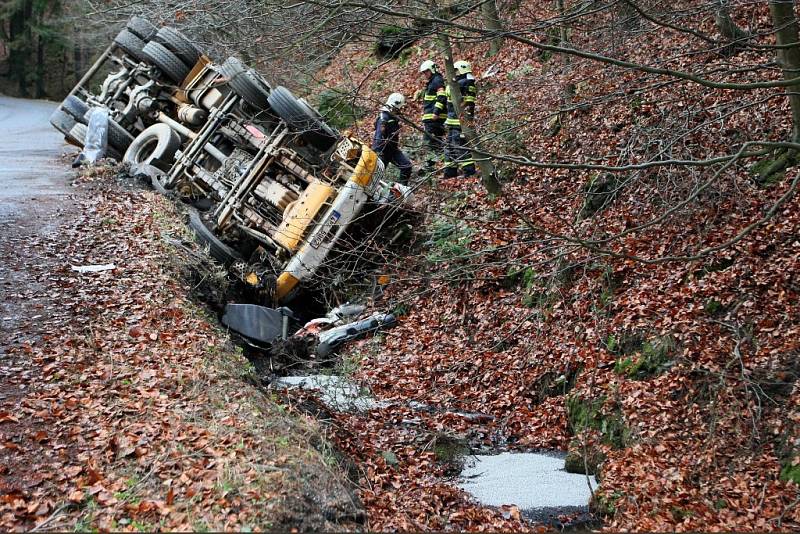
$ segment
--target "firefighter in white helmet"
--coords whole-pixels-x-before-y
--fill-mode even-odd
[[[445,82],[435,63],[429,59],[420,63],[419,72],[425,81],[425,88],[423,92],[423,111],[422,120],[425,137],[430,153],[427,163],[429,167],[433,167],[443,154],[445,129],[444,124],[447,113],[446,108],[447,104]]]
[[[448,84],[446,91],[448,102],[447,106],[448,112],[445,124],[448,130],[447,143],[445,150],[445,162],[444,177],[456,177],[460,169],[466,177],[476,175],[476,168],[470,152],[465,146],[465,140],[461,126],[461,118],[457,115],[450,97],[450,87]],[[456,74],[456,79],[461,95],[463,118],[470,121],[474,118],[477,90],[474,76],[471,71],[471,66],[467,61],[459,60],[454,63]]]
[[[400,124],[396,115],[405,105],[405,97],[400,93],[395,92],[388,96],[386,103],[381,109],[375,124],[375,132],[372,145],[372,149],[377,153],[384,165],[392,163],[400,170],[400,183],[407,184],[412,171],[412,165],[410,161],[400,148],[399,141]]]

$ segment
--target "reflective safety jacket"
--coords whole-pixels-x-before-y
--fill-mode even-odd
[[[376,119],[375,128],[375,132],[372,145],[372,149],[380,155],[394,151],[399,149],[399,135],[400,125],[398,119],[388,111],[383,108]]]
[[[456,78],[460,91],[464,116],[473,117],[475,112],[477,88],[474,76],[470,73],[460,75]],[[446,86],[447,108],[448,111],[445,123],[448,128],[453,129],[460,129],[461,125],[460,120],[456,113],[450,97],[450,86]]]
[[[426,86],[424,94],[423,111],[422,122],[433,121],[435,116],[438,116],[438,121],[444,121],[445,110],[447,102],[445,85],[443,75],[434,72],[431,76]]]

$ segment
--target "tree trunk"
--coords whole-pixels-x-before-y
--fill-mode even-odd
[[[493,56],[500,52],[503,45],[503,37],[500,35],[503,30],[502,24],[499,18],[496,2],[495,0],[486,0],[482,3],[481,8],[484,25],[487,29],[493,32],[493,36],[490,42],[490,50],[489,55]]]
[[[778,50],[778,59],[783,72],[784,79],[791,79],[800,77],[800,53],[798,24],[795,12],[795,0],[770,0],[769,5],[775,31],[777,45],[786,47]],[[786,91],[789,98],[793,122],[792,142],[800,142],[800,83],[786,87]]]
[[[36,89],[35,98],[42,98],[46,95],[45,86],[45,67],[44,63],[45,57],[45,43],[41,33],[38,33],[36,41],[37,45],[36,64],[36,83],[35,87]]]
[[[451,102],[461,122],[461,129],[466,141],[466,145],[476,150],[472,152],[472,157],[475,162],[480,174],[482,184],[490,195],[499,195],[502,191],[502,187],[499,181],[493,164],[490,159],[476,152],[482,152],[478,138],[471,124],[463,114],[463,110],[460,89],[455,79],[455,70],[453,64],[452,50],[449,38],[446,33],[440,33],[440,39],[444,55],[447,83],[449,87]]]
[[[17,5],[15,10],[11,14],[9,18],[9,63],[11,71],[10,73],[17,81],[19,97],[28,97],[28,62],[30,59],[30,39],[27,15],[30,3],[26,0]]]
[[[750,33],[739,27],[733,20],[728,9],[727,0],[717,0],[717,8],[714,16],[716,26],[718,31],[729,43],[726,50],[729,54],[734,53],[741,48],[741,42],[751,37]]]
[[[567,25],[566,18],[568,14],[568,9],[565,0],[556,0],[556,7],[560,20],[558,28],[558,46],[565,48],[569,48],[569,29]],[[571,56],[568,54],[562,54],[562,59],[567,66],[571,63]]]

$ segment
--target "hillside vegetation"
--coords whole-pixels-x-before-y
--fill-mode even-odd
[[[792,127],[787,99],[780,87],[726,90],[564,54],[547,52],[508,38],[498,56],[488,57],[489,42],[455,38],[454,57],[471,61],[480,83],[477,128],[488,151],[538,162],[537,166],[496,161],[504,179],[502,195],[488,196],[477,179],[434,180],[417,191],[416,208],[423,217],[412,254],[390,260],[386,266],[392,280],[382,301],[405,313],[400,327],[352,351],[357,376],[380,398],[397,401],[392,407],[357,415],[338,415],[334,439],[366,466],[360,490],[374,529],[521,527],[513,515],[480,508],[443,481],[448,467],[437,453],[442,436],[461,435],[474,447],[523,449],[562,448],[583,468],[583,456],[601,481],[593,506],[611,530],[758,530],[800,528],[799,408],[800,254],[796,167],[782,168],[771,148],[757,156],[705,164],[639,165],[648,162],[709,160],[738,152],[748,141],[789,140]],[[681,16],[674,30],[635,16],[630,24],[606,8],[571,19],[568,46],[607,53],[630,62],[695,73],[709,80],[741,83],[781,79],[772,48],[772,21],[766,1],[731,3],[731,17],[751,35],[761,36],[762,47],[710,46],[685,29],[723,41],[712,13],[695,1],[664,7]],[[421,86],[416,70],[421,60],[442,58],[435,35],[429,35],[393,57],[375,58],[373,38],[354,38],[318,77],[328,86],[351,92],[366,114],[354,128],[364,137],[372,136],[373,112],[390,91],[411,95]],[[503,14],[512,30],[539,28],[530,39],[546,44],[563,18],[536,2],[526,2]],[[419,133],[406,125],[408,151],[424,162]],[[404,110],[409,121],[419,120],[419,102]],[[477,15],[466,15],[459,23],[482,27]],[[435,408],[425,412],[408,407],[412,400]]]

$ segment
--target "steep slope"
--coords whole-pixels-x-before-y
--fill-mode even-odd
[[[798,468],[800,288],[795,278],[800,267],[800,201],[791,194],[800,176],[797,167],[760,184],[748,167],[760,159],[752,158],[727,166],[654,166],[610,174],[593,169],[505,166],[504,194],[489,199],[475,179],[442,180],[417,192],[417,208],[426,218],[415,253],[386,265],[393,279],[380,305],[401,303],[406,312],[401,326],[350,354],[361,363],[357,375],[379,398],[396,402],[390,407],[359,415],[337,415],[336,440],[365,466],[361,495],[370,510],[371,529],[522,527],[512,516],[476,506],[444,481],[446,467],[437,461],[432,446],[443,432],[464,434],[472,445],[524,449],[557,447],[603,459],[595,506],[614,530],[783,529],[800,527]],[[480,77],[479,129],[491,149],[544,161],[626,166],[647,161],[706,159],[723,155],[746,140],[785,139],[791,129],[783,90],[722,91],[575,58],[569,61],[508,40],[500,55],[487,59],[485,42],[455,53],[473,62]],[[733,56],[698,52],[685,34],[651,29],[616,34],[615,54],[628,60],[699,72],[712,79],[729,79],[734,67],[736,81],[777,78],[770,51],[749,49]],[[375,109],[391,90],[411,94],[419,87],[415,66],[436,53],[434,41],[423,41],[395,61],[372,60],[369,41],[348,45],[322,76],[333,87],[361,87],[360,102]],[[613,35],[584,28],[609,28],[600,14],[573,32],[572,39],[585,49],[606,49]],[[766,5],[746,5],[737,14],[753,33],[771,31]],[[530,1],[516,12],[513,27],[528,27],[547,16]],[[714,35],[713,19],[698,19],[696,29]],[[365,137],[372,135],[370,115],[354,128]],[[420,115],[418,102],[405,112],[413,122]],[[407,134],[413,154],[420,137]],[[434,409],[410,409],[411,400]]]

